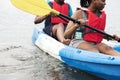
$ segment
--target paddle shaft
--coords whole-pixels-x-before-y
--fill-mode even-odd
[[[100,33],[108,37],[109,38],[111,38],[119,42],[120,42],[120,39],[118,40],[115,39],[115,37],[102,31],[92,27],[92,26],[85,25],[85,27],[86,27]],[[77,20],[69,17],[65,15],[60,13],[59,15],[62,19],[63,17],[74,22],[75,23],[81,24],[79,23],[81,22]]]

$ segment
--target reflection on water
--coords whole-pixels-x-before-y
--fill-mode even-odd
[[[0,80],[93,80],[97,78],[83,71],[78,70],[67,65],[52,57],[46,53],[39,49],[33,45],[30,47],[23,45],[21,45],[15,44],[19,46],[11,45],[8,46],[8,44],[6,48],[5,46],[7,45],[3,45],[5,48],[1,48],[0,53],[1,57],[0,55]]]

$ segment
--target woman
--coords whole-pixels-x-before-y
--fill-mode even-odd
[[[81,9],[76,11],[72,16],[72,18],[79,20],[81,24],[80,27],[78,24],[74,23],[71,21],[69,22],[64,34],[65,38],[71,38],[73,35],[73,38],[70,44],[71,45],[74,47],[79,48],[85,50],[96,52],[100,52],[106,54],[116,56],[120,56],[119,52],[116,51],[109,46],[101,42],[103,39],[104,37],[105,36],[99,33],[94,31],[87,28],[84,28],[82,32],[83,36],[83,39],[80,39],[80,29],[83,28],[84,25],[89,25],[97,29],[104,31],[106,22],[106,15],[104,11],[103,10],[103,9],[105,6],[106,5],[105,0],[80,0],[81,7],[87,8],[84,10]],[[116,39],[120,39],[116,36],[115,37]],[[77,37],[76,35],[77,33]]]

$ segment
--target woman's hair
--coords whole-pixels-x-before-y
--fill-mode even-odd
[[[81,7],[85,7],[86,8],[90,6],[88,5],[90,5],[92,0],[80,0],[80,3]]]

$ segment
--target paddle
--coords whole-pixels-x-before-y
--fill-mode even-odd
[[[59,12],[53,9],[51,9],[51,7],[47,4],[45,0],[11,0],[12,4],[18,8],[22,10],[32,14],[41,16],[44,15],[49,14],[51,12],[55,13],[57,15],[62,18],[65,18],[74,22],[80,24],[80,22],[74,19],[62,14]],[[102,34],[108,37],[109,38],[111,38],[119,42],[120,42],[120,38],[119,40],[117,39],[115,39],[115,37],[104,32],[100,30],[96,29],[91,26],[85,25],[85,27],[89,28]]]

